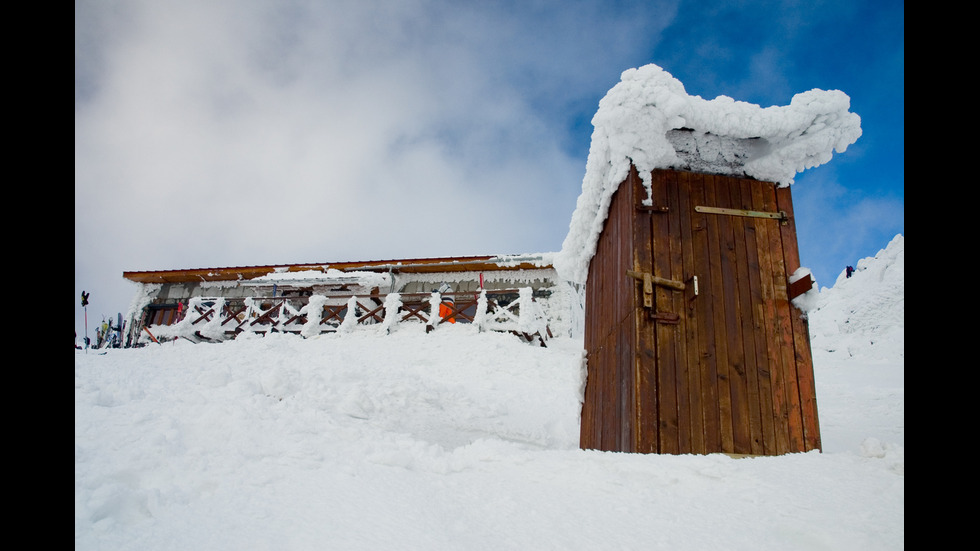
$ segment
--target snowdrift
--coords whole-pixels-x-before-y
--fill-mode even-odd
[[[529,346],[507,334],[477,333],[473,326],[445,326],[427,335],[422,327],[405,326],[387,336],[365,330],[306,339],[286,335],[246,338],[219,344],[193,344],[182,341],[144,348],[75,352],[75,548],[79,550],[402,549],[862,549],[904,548],[904,356],[891,350],[904,347],[904,241],[899,235],[881,254],[859,262],[856,275],[819,292],[810,314],[824,451],[775,457],[736,459],[724,455],[669,456],[623,454],[578,450],[578,420],[583,387],[582,342],[567,337],[550,340],[548,348]]]
[[[811,342],[816,354],[821,354],[828,360],[842,361],[853,358],[868,363],[904,363],[904,236],[899,234],[874,257],[860,259],[851,277],[847,279],[845,270],[841,272],[832,288],[825,288],[802,306],[809,311]]]

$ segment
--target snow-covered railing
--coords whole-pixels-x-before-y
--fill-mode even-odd
[[[248,297],[233,305],[221,297],[195,297],[189,300],[182,319],[172,325],[147,327],[147,334],[155,338],[185,338],[196,342],[232,339],[243,333],[264,334],[271,332],[292,333],[309,338],[325,333],[346,333],[361,327],[372,327],[387,334],[400,324],[421,322],[429,333],[445,323],[472,323],[482,331],[512,332],[531,342],[539,342],[542,346],[552,336],[545,311],[535,299],[531,287],[521,289],[488,291],[482,290],[478,293],[390,293],[386,295],[318,295],[294,297]]]

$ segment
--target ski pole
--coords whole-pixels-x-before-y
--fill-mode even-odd
[[[87,332],[87,309],[88,299],[91,293],[87,293],[83,290],[81,294],[81,305],[83,306],[84,314],[85,338],[84,336],[86,354],[89,346],[89,340]]]

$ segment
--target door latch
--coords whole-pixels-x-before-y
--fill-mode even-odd
[[[684,290],[686,286],[684,282],[655,276],[649,273],[629,270],[625,273],[630,277],[644,282],[645,287],[649,286],[649,289],[652,294],[652,286],[655,285],[663,286],[677,290]]]
[[[626,273],[629,277],[633,278],[643,283],[643,304],[645,308],[653,308],[653,297],[654,285],[662,286],[677,290],[683,291],[686,286],[684,282],[659,277],[649,273],[630,270],[629,269]]]
[[[657,285],[680,291],[684,291],[688,286],[683,282],[659,277],[649,273],[631,270],[626,271],[626,275],[643,283],[643,306],[647,309],[650,319],[654,320],[659,323],[668,324],[680,324],[680,314],[668,312],[654,312],[654,286]],[[697,294],[697,279],[695,275],[692,281],[695,295]]]

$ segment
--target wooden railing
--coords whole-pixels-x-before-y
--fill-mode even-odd
[[[270,332],[293,333],[308,337],[327,333],[352,331],[359,327],[372,326],[385,333],[390,332],[396,325],[410,323],[424,324],[428,333],[447,323],[465,323],[477,325],[480,330],[512,332],[530,342],[537,341],[543,346],[551,334],[546,317],[529,288],[483,291],[476,293],[400,293],[360,295],[344,295],[340,294],[280,297],[251,297],[231,300],[221,297],[196,297],[189,300],[181,318],[172,325],[147,327],[146,332],[154,338],[186,338],[195,342],[233,339],[243,333],[265,334]]]

